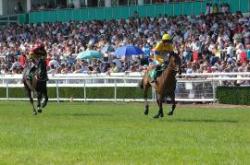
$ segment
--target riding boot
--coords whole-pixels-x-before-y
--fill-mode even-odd
[[[156,83],[157,81],[157,74],[155,73],[153,77],[153,81],[152,79],[151,83]]]
[[[161,67],[159,66],[157,66],[152,77],[153,77],[153,81],[152,79],[151,83],[157,83],[157,78],[159,73],[161,69]]]
[[[48,81],[48,77],[46,69],[46,65],[44,59],[40,59],[39,62],[38,67],[39,65],[38,69],[39,68],[38,74],[39,74],[40,79],[44,81]]]
[[[44,73],[43,71],[40,75],[39,73],[39,79],[43,81],[48,81],[48,76],[46,72]]]
[[[46,71],[43,71],[42,76],[44,81],[48,81],[48,76]]]

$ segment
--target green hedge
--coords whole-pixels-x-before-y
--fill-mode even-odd
[[[218,99],[219,103],[230,104],[235,104],[250,105],[250,87],[217,87],[216,94],[216,98]],[[108,87],[104,88],[86,88],[86,92],[87,98],[114,98],[114,88]],[[118,88],[117,89],[117,98],[120,99],[127,98],[134,99],[139,98],[143,98],[143,92],[141,89],[132,87],[120,87]],[[80,87],[68,87],[66,88],[59,88],[59,94],[60,98],[84,98],[84,88]],[[23,98],[27,97],[24,88],[9,88],[9,98]],[[49,98],[56,98],[56,88],[48,88],[48,92]],[[6,96],[6,89],[4,88],[0,88],[0,98],[5,98]],[[147,96],[151,97],[151,90],[149,90],[149,95]]]
[[[96,88],[92,87],[94,88],[86,88],[86,92],[87,98],[114,98],[114,88],[109,87],[103,88]],[[118,87],[117,90],[117,97],[118,99],[129,98],[133,99],[138,98],[143,98],[143,90],[142,90],[138,87],[139,88],[129,87]],[[69,87],[65,88],[59,88],[59,94],[60,98],[72,98],[70,97],[77,98],[84,98],[84,88],[82,87]],[[9,98],[23,98],[27,97],[24,88],[9,88]],[[56,98],[56,88],[48,88],[48,92],[49,98]],[[0,88],[0,97],[5,99],[6,95],[6,89],[4,88]],[[151,95],[151,90],[149,90],[149,98]]]
[[[217,87],[216,94],[216,98],[218,99],[219,103],[229,104],[246,105],[250,105],[250,87]]]

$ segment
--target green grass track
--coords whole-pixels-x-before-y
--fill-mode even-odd
[[[143,104],[137,103],[49,103],[43,113],[36,116],[32,116],[31,107],[28,102],[0,102],[0,165],[54,165],[112,165],[133,164],[138,165],[177,164],[226,164],[250,164],[250,107],[244,106],[229,106],[229,107],[214,105],[177,105],[176,112],[173,117],[166,116],[161,119],[152,119],[152,116],[157,113],[157,108],[155,104],[151,104],[149,116],[143,116]],[[170,107],[164,104],[164,111],[166,115]]]

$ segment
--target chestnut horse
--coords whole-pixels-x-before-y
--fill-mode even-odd
[[[156,83],[150,83],[151,81],[149,74],[151,70],[147,70],[143,78],[140,82],[139,85],[144,91],[145,109],[143,114],[148,115],[149,109],[148,100],[147,102],[148,93],[148,89],[152,86],[155,88],[156,96],[157,103],[159,108],[158,114],[155,115],[154,118],[164,117],[163,109],[162,105],[165,97],[169,96],[171,99],[172,106],[171,111],[167,114],[169,115],[173,115],[176,105],[175,99],[176,79],[176,75],[177,71],[180,75],[181,73],[181,61],[180,57],[176,54],[173,54],[169,56],[168,64],[167,67],[163,70],[162,74],[158,77]]]

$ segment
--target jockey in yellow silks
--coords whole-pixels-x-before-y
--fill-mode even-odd
[[[156,82],[156,78],[158,77],[161,70],[161,67],[162,65],[167,63],[168,55],[174,53],[174,48],[172,44],[172,38],[169,34],[165,34],[162,36],[162,40],[156,44],[157,45],[153,48],[154,54],[154,61],[156,64],[156,68],[154,74],[152,76],[153,80],[150,82],[152,83]]]

